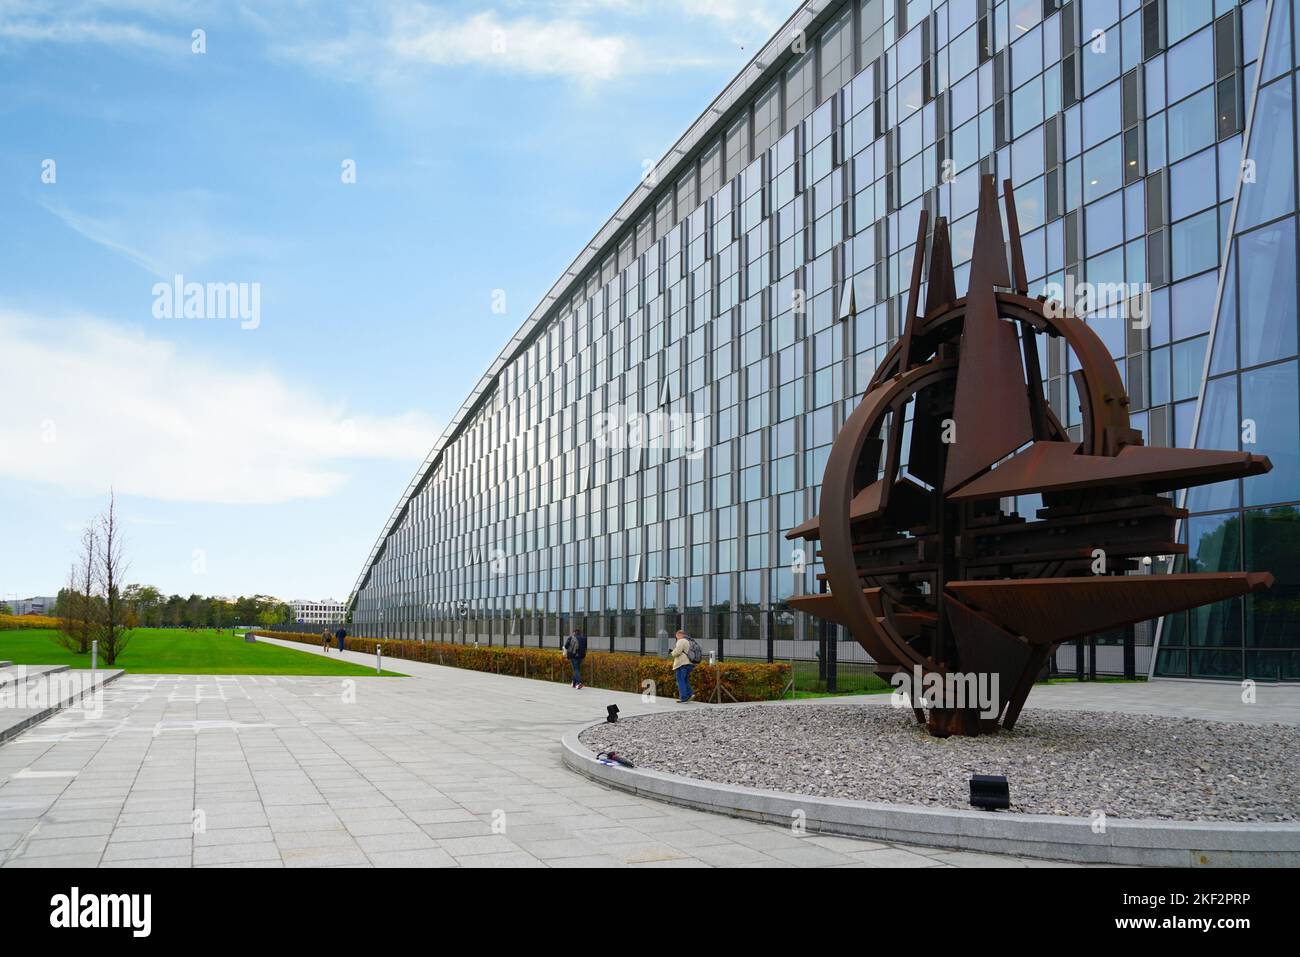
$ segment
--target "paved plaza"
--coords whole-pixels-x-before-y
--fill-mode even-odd
[[[607,704],[618,704],[624,716],[677,706],[668,698],[648,705],[637,696],[392,660],[385,664],[411,677],[350,679],[237,676],[124,676],[104,690],[102,717],[89,721],[76,710],[65,711],[0,747],[0,867],[48,866],[946,866],[979,865],[1042,866],[1044,862],[810,835],[642,799],[589,782],[561,766],[559,738],[576,725],[603,717]],[[1162,684],[1144,690],[1152,695],[1213,706],[1207,686]],[[1074,687],[1037,689],[1030,705],[1086,706],[1087,697]],[[1134,687],[1097,686],[1083,692],[1133,697]],[[1299,699],[1287,697],[1278,708],[1292,710]],[[350,661],[374,660],[348,652]]]

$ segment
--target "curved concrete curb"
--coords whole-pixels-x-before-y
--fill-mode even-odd
[[[1118,865],[1228,867],[1251,866],[1300,867],[1300,823],[1197,823],[1107,818],[1103,833],[1095,833],[1091,819],[1050,815],[955,810],[798,795],[693,779],[642,768],[631,769],[603,764],[578,738],[582,732],[603,722],[592,722],[565,734],[561,740],[564,765],[600,783],[645,797],[722,814],[788,826],[800,812],[809,831],[906,844],[1006,854],[1054,860]]]

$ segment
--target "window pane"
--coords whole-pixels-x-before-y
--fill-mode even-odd
[[[1235,375],[1211,381],[1207,386],[1197,438],[1197,447],[1202,449],[1233,450],[1238,448],[1240,433],[1240,419],[1238,415],[1237,382]],[[1186,507],[1193,512],[1210,511],[1238,507],[1238,481],[1234,480],[1189,489]],[[1206,568],[1202,570],[1236,570],[1232,568]],[[1188,540],[1195,543],[1194,537]]]
[[[1194,572],[1236,571],[1240,569],[1240,520],[1236,512],[1226,515],[1194,517],[1188,520],[1188,570]],[[1187,615],[1189,632],[1188,641],[1191,646],[1240,647],[1242,643],[1242,612],[1240,599],[1234,599],[1190,610]]]
[[[1295,219],[1289,218],[1276,224],[1259,229],[1238,238],[1238,261],[1240,265],[1240,299],[1241,355],[1243,368],[1294,355],[1297,351],[1295,247]]]
[[[1260,90],[1253,127],[1254,131],[1249,160],[1242,186],[1237,228],[1243,230],[1294,210],[1295,206],[1292,137],[1292,82],[1289,76]]]
[[[1117,137],[1083,155],[1084,192],[1084,200],[1089,201],[1106,195],[1123,186],[1122,161],[1122,137]]]
[[[1172,229],[1172,277],[1177,280],[1214,267],[1218,262],[1218,227],[1217,210],[1213,209],[1177,224]]]
[[[1300,642],[1300,570],[1294,558],[1300,552],[1300,510],[1289,507],[1245,512],[1245,571],[1270,571],[1276,578],[1272,588],[1246,599],[1246,646],[1295,648]]]
[[[1206,188],[1207,183],[1214,182],[1216,177],[1216,150],[1207,149],[1170,168],[1170,219],[1176,222],[1215,203],[1215,192]]]
[[[1300,389],[1296,363],[1292,361],[1241,374],[1243,428],[1253,427],[1257,441],[1254,446],[1246,445],[1245,450],[1268,456],[1273,465],[1272,472],[1243,480],[1246,506],[1293,502],[1300,497],[1300,422],[1298,418],[1297,399]]]
[[[1176,341],[1208,332],[1217,291],[1218,272],[1211,272],[1178,284],[1172,288],[1172,339]]]
[[[1216,128],[1214,107],[1214,89],[1208,88],[1168,109],[1168,158],[1171,164],[1204,148],[1214,142]]]
[[[1206,86],[1213,80],[1213,65],[1212,30],[1207,28],[1184,40],[1169,50],[1167,56],[1168,73],[1167,88],[1169,102],[1177,102],[1189,94]]]
[[[1084,90],[1085,96],[1092,94],[1106,84],[1118,78],[1121,72],[1120,43],[1120,31],[1116,26],[1095,39],[1089,35],[1084,36],[1085,45],[1082,55]]]
[[[1174,402],[1195,398],[1199,395],[1201,381],[1204,369],[1204,354],[1206,337],[1202,337],[1175,344],[1172,351],[1173,357]]]
[[[1173,44],[1209,23],[1213,15],[1213,0],[1174,0],[1165,4],[1167,29],[1167,43]]]

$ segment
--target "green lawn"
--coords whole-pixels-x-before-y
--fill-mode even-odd
[[[229,631],[170,629],[136,629],[131,633],[130,642],[113,666],[129,673],[152,674],[223,674],[325,676],[375,676],[374,668],[342,662],[333,654],[326,656],[319,649],[299,651],[262,642],[246,643],[241,635],[232,635]],[[90,668],[90,656],[74,654],[54,641],[55,632],[47,630],[0,631],[0,659],[28,665],[67,665],[73,668]],[[109,667],[100,655],[99,667]],[[400,676],[395,672],[385,671],[384,676]]]
[[[892,693],[893,687],[863,662],[840,661],[837,670],[837,695]],[[794,697],[802,698],[834,696],[827,692],[826,681],[819,677],[818,661],[797,660],[793,663],[795,680]]]

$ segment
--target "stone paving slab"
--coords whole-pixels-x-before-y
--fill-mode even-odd
[[[0,709],[0,745],[46,720],[63,709],[73,707],[85,716],[95,708],[97,690],[117,679],[123,672],[119,669],[99,669],[93,672],[83,670],[71,671],[67,665],[45,666],[10,666],[6,662],[0,669],[0,700],[5,704]],[[38,683],[44,689],[40,694],[35,693]],[[30,699],[32,704],[24,706]]]
[[[554,866],[1041,866],[1040,862],[982,853],[952,852],[847,838],[793,837],[789,829],[680,808],[606,788],[570,773],[560,762],[560,737],[579,724],[600,719],[609,703],[628,715],[678,708],[671,699],[643,702],[641,696],[402,662],[407,678],[124,675],[104,690],[104,714],[93,723],[62,712],[0,747],[0,866]],[[1068,685],[1036,689],[1030,706],[1144,711],[1232,720],[1300,720],[1300,689],[1258,687],[1256,705],[1242,705],[1237,687],[1159,681],[1148,685]],[[345,652],[345,659],[367,665],[372,657]],[[871,706],[888,702],[878,696],[860,699]]]

